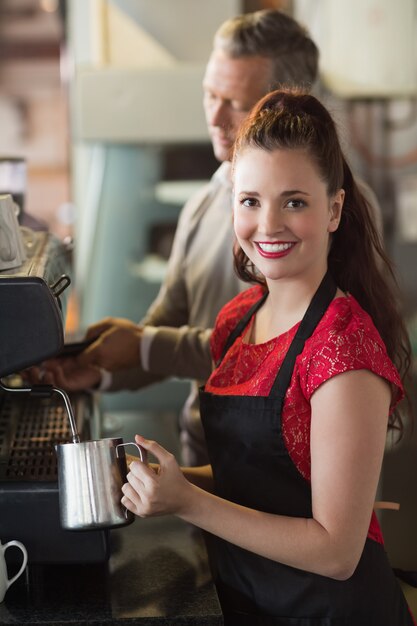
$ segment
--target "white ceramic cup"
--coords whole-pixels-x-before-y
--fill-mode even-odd
[[[0,602],[2,602],[8,589],[18,578],[23,572],[27,564],[27,553],[26,549],[23,544],[14,540],[2,545],[0,540]],[[16,546],[22,551],[23,557],[23,561],[18,573],[9,579],[7,569],[5,558],[5,554],[6,550],[12,546]]]

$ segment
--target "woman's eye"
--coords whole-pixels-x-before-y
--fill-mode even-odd
[[[303,200],[299,199],[292,199],[288,201],[286,205],[288,209],[297,209],[302,208],[305,206],[305,202]]]
[[[246,197],[248,198],[242,198],[240,201],[240,203],[244,206],[249,207],[253,207],[257,205],[257,200],[254,198]]]

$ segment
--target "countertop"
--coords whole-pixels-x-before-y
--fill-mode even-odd
[[[110,531],[110,559],[105,563],[82,565],[30,565],[21,577],[9,588],[4,601],[0,605],[0,624],[21,624],[61,626],[65,624],[94,625],[109,624],[120,625],[124,624],[145,626],[190,625],[207,626],[224,624],[215,588],[210,577],[206,550],[200,532],[172,516],[149,519],[136,519],[130,526]]]

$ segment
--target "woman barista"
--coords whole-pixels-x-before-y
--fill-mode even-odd
[[[292,626],[407,626],[414,623],[387,560],[373,506],[383,455],[387,428],[403,428],[396,406],[404,394],[400,376],[407,373],[409,361],[408,339],[396,306],[392,272],[370,218],[368,205],[356,187],[340,147],[334,123],[326,109],[312,96],[278,91],[267,96],[256,106],[237,139],[234,157],[234,223],[237,240],[235,263],[240,277],[258,283],[227,304],[219,314],[212,338],[212,352],[216,367],[201,394],[201,408],[211,465],[204,468],[179,468],[172,455],[155,443],[137,436],[137,441],[159,459],[158,471],[139,463],[132,463],[122,503],[139,516],[173,514],[213,534],[218,589],[227,624],[276,624]]]

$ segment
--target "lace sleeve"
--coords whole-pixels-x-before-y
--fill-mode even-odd
[[[305,371],[301,377],[305,397],[309,400],[314,391],[323,383],[336,375],[349,371],[366,369],[387,380],[391,385],[393,391],[392,396],[391,411],[404,395],[402,384],[398,372],[387,354],[384,344],[378,335],[370,333],[368,329],[360,327],[350,332],[330,332],[326,337],[316,336],[310,351],[300,363],[300,369]]]

